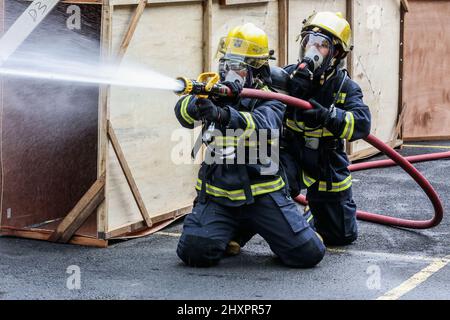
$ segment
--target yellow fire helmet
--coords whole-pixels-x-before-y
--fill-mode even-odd
[[[221,58],[227,60],[232,60],[242,62],[254,68],[258,69],[268,62],[270,55],[268,44],[268,35],[262,30],[251,23],[247,23],[236,27],[230,31],[226,37],[221,38],[217,51],[216,58]]]
[[[338,12],[334,13],[335,12],[322,11],[324,12],[320,12],[314,13],[306,19],[303,23],[302,34],[307,31],[320,31],[316,28],[321,29],[321,30],[330,34],[338,43],[344,51],[344,55],[351,51],[353,47],[351,44],[351,29],[349,24],[347,20],[343,17],[342,13]]]

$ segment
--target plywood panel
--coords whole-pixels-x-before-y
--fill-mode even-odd
[[[97,171],[98,86],[91,86],[40,80],[4,78],[1,121],[2,199],[1,207],[2,226],[19,227],[27,227],[63,217],[68,213],[96,179]],[[60,4],[29,37],[12,57],[26,53],[51,52],[64,49],[69,60],[71,51],[95,56],[99,54],[100,20],[100,6],[88,5],[80,5],[81,19],[81,29],[67,29],[67,4]],[[29,3],[15,0],[4,1],[5,9],[5,26],[9,27],[23,11]],[[84,228],[84,234],[96,235],[96,222],[95,215]]]
[[[296,0],[290,0],[289,5],[289,37],[288,41],[289,45],[288,52],[288,60],[289,64],[296,63],[298,58],[299,48],[299,44],[296,40],[297,35],[300,34],[303,20],[310,16],[315,11],[325,11],[342,12],[344,15],[346,11],[346,0],[304,0],[300,1]]]
[[[217,50],[217,46],[221,37],[226,36],[229,31],[235,26],[250,22],[262,29],[268,34],[269,40],[269,47],[275,50],[275,56],[278,57],[278,3],[274,1],[259,3],[255,3],[243,6],[221,6],[217,0],[213,2],[212,21],[212,34],[211,51],[212,71],[216,71],[218,62],[214,58]]]
[[[177,141],[171,141],[172,136],[180,127],[174,115],[173,108],[178,98],[170,91],[113,87],[111,92],[110,113],[111,121],[147,208],[151,216],[175,210],[190,205],[195,195],[194,187],[198,166],[193,164],[175,164],[171,157],[172,150],[177,145]],[[148,6],[142,16],[124,59],[123,64],[139,64],[142,70],[153,70],[171,77],[184,76],[195,78],[202,71],[202,3],[184,3],[167,6]],[[110,149],[107,177],[107,187],[109,230],[142,220],[111,148]],[[133,7],[115,7],[113,17],[113,52],[117,50],[125,32],[133,11]],[[186,133],[193,139],[192,132],[182,129]]]
[[[352,54],[353,78],[361,87],[364,95],[364,101],[370,108],[372,116],[372,128],[371,133],[383,141],[388,142],[394,139],[393,134],[396,124],[398,112],[398,85],[400,26],[400,6],[398,1],[386,0],[369,0],[365,1],[354,1],[354,24],[353,28],[354,38],[354,49]],[[352,154],[370,147],[367,143],[361,140],[352,144]]]
[[[419,139],[450,138],[450,89],[449,85],[450,67],[450,26],[448,22],[450,14],[450,1],[410,1],[410,10],[405,19],[404,70],[404,76],[403,99],[407,106],[403,134],[404,138],[410,140]]]

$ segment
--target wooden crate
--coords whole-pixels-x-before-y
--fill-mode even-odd
[[[2,192],[0,234],[56,241],[106,246],[109,239],[147,235],[189,212],[195,193],[194,186],[199,164],[174,164],[170,158],[177,141],[173,139],[173,132],[180,127],[172,112],[177,98],[172,92],[131,88],[87,86],[53,84],[45,81],[7,80],[3,84],[2,125]],[[387,142],[396,142],[395,126],[398,117],[400,54],[400,18],[403,12],[396,1],[386,0],[369,1],[221,0],[153,0],[147,5],[139,0],[71,0],[60,4],[32,34],[23,45],[36,41],[44,29],[54,44],[77,40],[80,34],[66,29],[64,16],[68,5],[79,5],[83,14],[83,29],[88,27],[91,47],[86,46],[104,60],[113,57],[123,63],[136,62],[145,67],[171,77],[183,75],[194,78],[203,71],[216,70],[216,63],[213,58],[219,38],[235,25],[251,21],[268,32],[271,47],[276,50],[277,64],[296,63],[298,48],[295,39],[300,30],[302,21],[314,10],[332,10],[346,13],[353,25],[356,47],[348,62],[353,77],[362,87],[374,118],[372,132]],[[28,2],[20,0],[0,0],[6,29],[21,10],[8,8],[14,5],[23,9]],[[365,156],[376,151],[357,141],[349,146],[349,151],[355,156]],[[56,30],[45,30],[47,23],[59,17]],[[52,93],[41,99],[33,98],[48,87]],[[47,131],[36,125],[42,118]],[[84,96],[82,100],[71,98],[75,94]],[[386,40],[386,28],[393,35]],[[17,112],[26,110],[27,118]]]

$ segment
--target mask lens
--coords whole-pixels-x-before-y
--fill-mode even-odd
[[[247,69],[246,64],[240,61],[229,60],[225,60],[224,63],[226,70],[230,70],[238,72],[238,71],[242,71]]]

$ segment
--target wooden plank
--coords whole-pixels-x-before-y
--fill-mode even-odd
[[[410,8],[408,0],[401,0],[401,6],[403,11],[405,12],[409,12],[410,9],[408,8]]]
[[[0,79],[0,133],[4,132],[3,131],[3,121],[4,97],[3,93],[4,81],[2,76]],[[4,0],[0,0],[0,35],[3,35],[5,27],[5,5]],[[3,216],[3,183],[0,183],[0,227],[3,226],[2,220]],[[0,180],[2,182],[4,181],[3,163],[0,161]],[[0,160],[3,158],[3,151],[0,147]],[[0,143],[4,139],[1,135]]]
[[[138,23],[144,11],[145,7],[147,4],[147,0],[140,0],[139,4],[138,5],[135,10],[134,14],[132,18],[127,31],[120,46],[119,50],[117,54],[117,59],[118,63],[120,63],[127,49],[135,31]]]
[[[206,0],[202,2],[203,18],[203,39],[202,37],[203,45],[203,72],[207,72],[211,71],[211,52],[212,30],[212,0]]]
[[[346,19],[349,23],[352,31],[352,41],[353,39],[354,19],[354,0],[346,0]],[[350,52],[347,56],[347,69],[349,73],[350,77],[352,77],[353,69],[353,52]]]
[[[106,175],[107,168],[108,152],[109,147],[107,129],[107,121],[109,118],[109,105],[110,85],[104,85],[100,86],[99,105],[99,117],[98,140],[98,177],[104,174]],[[102,5],[101,44],[101,57],[102,61],[107,62],[109,61],[111,54],[112,22],[112,18],[114,7],[107,5]],[[108,221],[108,201],[104,201],[99,206],[97,210],[98,219],[97,220],[97,229],[98,233],[104,233],[107,231]]]
[[[136,232],[142,229],[148,229],[143,221],[133,223],[119,227],[106,233],[104,238],[107,239],[124,236],[128,233]],[[157,215],[152,218],[153,226],[167,220],[174,220],[181,216],[186,214],[192,211],[192,205],[188,205],[176,210],[169,212]]]
[[[51,231],[43,230],[37,230],[31,229],[29,230],[12,228],[2,227],[0,230],[0,235],[5,236],[17,237],[37,240],[41,240],[48,241],[49,236],[53,233]],[[90,237],[83,236],[79,236],[75,235],[70,239],[69,243],[72,244],[102,248],[105,248],[109,245],[107,240],[98,239]]]
[[[149,5],[156,5],[160,6],[169,5],[174,5],[186,3],[193,3],[197,2],[199,3],[204,1],[206,0],[149,0]],[[110,1],[110,5],[115,6],[123,6],[134,5],[138,4],[140,0],[108,0]]]
[[[404,104],[402,109],[399,115],[396,127],[393,133],[392,138],[393,139],[401,138],[401,133],[403,126],[405,117],[407,110],[407,106],[408,105]]]
[[[242,5],[258,3],[265,3],[271,1],[269,0],[219,0],[220,5]]]
[[[146,228],[125,234],[123,234],[109,239],[115,239],[130,239],[142,237],[150,235],[159,231],[163,229],[175,221],[181,218],[183,216],[179,216],[172,220],[166,220],[154,225],[150,228]]]
[[[120,165],[125,176],[134,198],[141,214],[145,221],[147,226],[150,227],[152,226],[152,221],[146,208],[139,190],[123,153],[116,135],[110,121],[108,121],[108,135]]]
[[[66,243],[88,218],[105,198],[104,189],[105,191],[105,176],[101,176],[91,187],[70,212],[61,222],[49,238],[48,241]]]
[[[278,64],[281,67],[287,65],[288,61],[289,34],[289,0],[278,0],[278,23],[279,27],[278,32]]]
[[[116,229],[108,231],[104,236],[105,239],[109,239],[126,235],[126,234],[134,232],[145,229],[149,229],[148,228],[143,220],[139,222],[136,222],[125,226],[119,227]]]
[[[95,4],[100,5],[104,3],[104,0],[61,0],[58,2],[62,3],[73,4]],[[22,0],[25,1],[31,2],[34,0]]]
[[[403,103],[403,88],[404,66],[403,60],[404,58],[404,25],[405,11],[403,8],[400,13],[400,31],[399,54],[399,81],[398,88],[399,92],[398,99],[398,114],[397,125],[394,133],[396,138],[398,137],[402,138],[402,133],[404,118],[405,109],[407,105]]]
[[[155,224],[161,222],[165,220],[171,219],[175,219],[176,217],[184,215],[192,211],[192,205],[187,205],[189,206],[186,206],[168,213],[158,215],[153,217],[152,222],[153,220]]]
[[[346,0],[346,18],[350,25],[352,32],[352,39],[353,41],[353,36],[354,16],[353,12],[354,10],[354,1],[352,0]],[[352,51],[347,55],[347,59],[346,64],[347,64],[346,68],[349,73],[349,76],[352,77],[353,73],[353,51]],[[346,141],[345,143],[346,148],[346,152],[349,154],[353,154],[353,143]]]
[[[450,14],[450,1],[410,1],[410,10],[405,17],[404,52],[403,100],[408,106],[409,112],[405,118],[403,132],[403,139],[410,141],[428,139],[433,140],[450,136],[450,93],[449,89],[450,61],[449,49],[450,37],[448,18]]]

